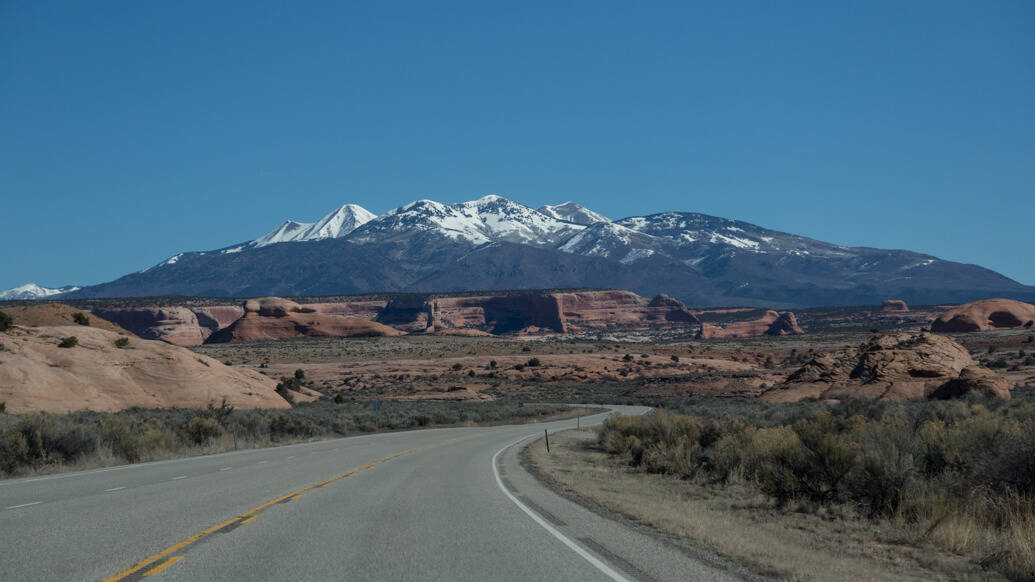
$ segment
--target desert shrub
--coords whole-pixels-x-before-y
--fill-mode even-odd
[[[532,357],[534,358],[530,358],[526,363],[526,366],[531,367],[537,367],[541,365],[540,359],[536,357]]]
[[[677,355],[674,354],[670,356],[671,361],[677,363],[680,361],[680,357]]]
[[[320,431],[315,423],[306,418],[285,413],[276,413],[269,416],[269,435],[272,440],[281,440],[285,438],[311,437],[317,435]]]
[[[205,444],[210,440],[219,436],[222,434],[222,429],[217,419],[199,416],[189,420],[186,426],[186,431],[190,439],[194,444],[199,445]]]
[[[89,317],[85,314],[81,312],[75,312],[72,316],[73,321],[78,325],[85,326],[90,326],[90,322]]]
[[[463,367],[464,366],[460,363],[456,363],[452,365],[451,369],[455,371],[460,371]]]
[[[13,324],[13,320],[10,315],[0,310],[0,331],[5,331],[9,329]]]
[[[777,506],[793,501],[805,509],[835,508],[889,525],[919,543],[932,543],[951,551],[971,554],[1015,580],[1035,578],[1035,408],[1030,391],[1021,390],[1009,401],[974,398],[952,402],[905,402],[846,401],[836,405],[808,401],[791,405],[769,405],[757,402],[692,399],[668,403],[672,408],[693,411],[694,415],[659,412],[644,416],[611,418],[598,428],[598,445],[607,453],[621,457],[645,471],[721,483],[742,482],[770,496]]]
[[[303,380],[305,377],[305,373],[303,369],[296,369],[294,373],[294,378],[298,380]]]
[[[3,401],[1,402],[0,403],[0,414],[2,414],[6,413],[6,403],[7,402]]]
[[[78,345],[78,338],[75,336],[68,337],[62,338],[58,345],[59,348],[70,348],[74,347]]]
[[[129,343],[129,338],[124,336],[116,339],[114,345],[118,348],[123,349],[128,347]]]

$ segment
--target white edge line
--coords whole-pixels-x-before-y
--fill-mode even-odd
[[[525,440],[539,435],[536,433],[517,440],[505,446],[495,453],[491,461],[492,467],[496,482],[501,491],[516,505],[547,531],[611,579],[617,582],[632,582],[627,578],[619,573],[587,551],[555,528],[521,502],[503,486],[497,466],[497,460],[500,454],[511,447]]]
[[[37,505],[42,503],[42,501],[35,501],[37,502],[33,502],[17,505],[5,507],[5,509],[9,510]]]
[[[114,492],[126,489],[126,487],[124,486],[119,486],[121,487],[117,487],[104,490],[104,492]]]

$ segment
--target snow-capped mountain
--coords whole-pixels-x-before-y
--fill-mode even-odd
[[[312,241],[344,237],[362,225],[376,218],[376,215],[356,204],[346,204],[341,206],[314,223],[302,223],[291,220],[284,221],[275,229],[248,244],[253,247],[260,247],[283,242],[297,242]]]
[[[372,242],[382,240],[392,240],[423,232],[432,232],[456,241],[462,241],[477,245],[493,242],[507,242],[536,245],[550,245],[585,227],[553,218],[530,208],[497,195],[488,195],[476,200],[448,205],[429,200],[419,200],[390,211],[358,229],[350,239],[356,242]]]
[[[611,220],[573,202],[534,209],[494,194],[470,201],[448,204],[420,199],[377,216],[348,203],[314,223],[288,222],[252,241],[216,250],[180,253],[153,267],[114,281],[69,293],[71,297],[171,295],[255,296],[262,295],[322,295],[391,291],[427,291],[583,287],[625,288],[647,296],[665,292],[692,305],[759,305],[776,306],[866,304],[893,297],[916,303],[966,301],[993,296],[1035,299],[1035,290],[988,270],[910,251],[841,246],[729,219],[688,212],[668,212]]]
[[[0,292],[0,300],[34,300],[47,298],[79,290],[79,286],[68,286],[57,288],[48,288],[40,286],[34,283],[29,283],[24,285],[1,291]]]
[[[610,221],[607,217],[586,208],[576,203],[570,201],[559,205],[544,205],[538,208],[539,212],[556,219],[588,226],[597,223]]]

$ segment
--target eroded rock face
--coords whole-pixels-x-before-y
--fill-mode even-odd
[[[275,381],[254,371],[227,366],[216,360],[167,343],[131,338],[125,349],[114,346],[121,334],[93,327],[63,326],[31,328],[16,327],[1,334],[5,350],[0,351],[0,401],[7,401],[8,412],[19,413],[41,411],[60,413],[78,410],[114,411],[132,407],[205,407],[211,402],[217,405],[224,399],[238,408],[288,408],[289,404],[275,392]],[[70,348],[58,348],[61,339],[70,336],[78,337],[78,346]]]
[[[98,310],[98,314],[117,322],[124,322],[133,333],[181,345],[196,345],[205,341],[224,341],[247,330],[248,337],[261,337],[255,317],[292,319],[292,324],[266,322],[266,328],[275,336],[295,337],[289,329],[297,323],[308,330],[297,332],[306,335],[323,335],[308,327],[318,327],[325,317],[356,320],[345,330],[341,321],[327,320],[341,328],[335,333],[383,335],[385,326],[404,332],[420,332],[450,329],[474,329],[495,334],[526,333],[534,329],[541,333],[561,333],[591,331],[612,328],[639,329],[657,326],[678,326],[696,324],[699,319],[680,302],[662,294],[649,300],[628,291],[578,291],[552,293],[524,292],[462,296],[408,295],[395,297],[390,300],[364,297],[333,302],[300,304],[287,299],[272,297],[250,299],[241,306],[180,307],[168,308],[153,307]],[[382,325],[364,327],[357,321],[366,321]],[[244,318],[252,318],[252,323],[235,325]],[[236,325],[234,332],[224,331]],[[299,314],[309,314],[308,320]]]
[[[366,337],[402,335],[405,333],[383,324],[363,319],[317,313],[313,307],[300,305],[292,301],[275,297],[247,300],[244,306],[245,315],[231,325],[211,335],[207,341],[211,343],[275,340],[299,337]]]
[[[990,299],[964,304],[951,309],[932,322],[931,329],[936,332],[966,332],[983,331],[1001,328],[1026,327],[1035,327],[1035,305],[1018,301],[1003,299]]]
[[[730,323],[724,327],[703,323],[697,335],[698,339],[713,339],[746,338],[766,336],[775,336],[796,335],[805,333],[798,325],[794,312],[787,312],[779,313],[775,311],[769,310],[759,319],[748,321]]]
[[[882,306],[881,311],[885,313],[909,312],[909,309],[905,301],[902,300],[886,299],[882,301]]]
[[[761,399],[774,402],[797,401],[807,397],[827,399],[860,398],[900,401],[928,398],[945,398],[962,396],[973,390],[994,397],[1010,399],[1008,382],[993,372],[979,367],[965,348],[951,339],[940,335],[900,333],[879,337],[858,347],[818,354],[779,385],[764,394]]]
[[[96,309],[92,312],[99,317],[109,320],[145,339],[155,339],[182,346],[200,345],[211,332],[203,329],[195,313],[186,307],[143,307],[139,308],[110,309]]]

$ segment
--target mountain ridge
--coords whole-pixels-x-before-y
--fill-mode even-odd
[[[650,296],[664,292],[692,305],[726,304],[800,306],[872,303],[891,296],[918,303],[965,301],[999,295],[1018,299],[1035,298],[1035,290],[990,270],[911,251],[842,246],[735,220],[691,212],[664,212],[612,220],[573,202],[535,209],[495,194],[451,205],[420,199],[377,216],[356,205],[345,204],[313,223],[288,221],[256,239],[216,250],[180,253],[143,271],[67,293],[72,298],[155,295],[288,295],[516,288],[619,287]]]

